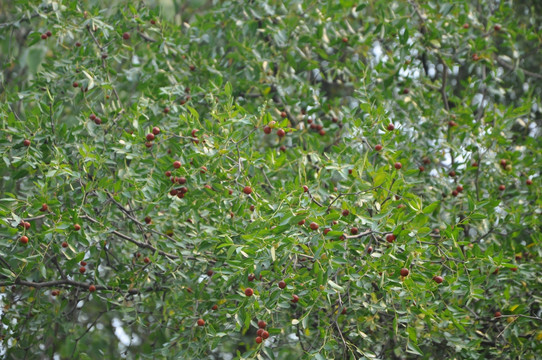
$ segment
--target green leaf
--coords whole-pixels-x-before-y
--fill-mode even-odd
[[[79,253],[74,257],[70,259],[65,263],[65,267],[68,269],[72,268],[73,267],[78,263],[84,259],[85,255],[86,254],[82,252],[80,253]]]
[[[431,213],[439,206],[440,202],[441,201],[436,201],[432,203],[424,208],[423,211],[424,214],[429,214]]]
[[[383,184],[386,180],[388,180],[389,175],[385,173],[381,172],[382,173],[379,173],[374,177],[373,182],[374,186],[379,186]]]
[[[341,293],[344,293],[345,291],[345,289],[341,286],[337,284],[331,280],[330,281],[329,279],[327,283],[335,290]]]
[[[228,97],[232,95],[232,87],[230,83],[231,82],[227,82],[224,87],[225,93]]]
[[[423,354],[420,348],[415,344],[411,342],[408,342],[407,347],[407,352],[410,353],[421,356],[423,356]]]

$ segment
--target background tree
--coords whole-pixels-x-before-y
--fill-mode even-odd
[[[16,0],[0,3],[0,125],[1,178],[0,219],[1,352],[5,358],[92,358],[273,359],[540,358],[542,351],[540,199],[539,194],[542,57],[542,6],[539,1],[327,1],[301,0],[157,2]]]

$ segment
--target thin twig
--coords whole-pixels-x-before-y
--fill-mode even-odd
[[[275,189],[275,188],[270,181],[267,176],[263,168],[264,167],[260,167],[260,169],[262,173],[263,174],[265,179],[269,186],[273,189]]]
[[[542,75],[537,73],[532,72],[524,69],[520,69],[520,68],[508,63],[503,59],[498,56],[494,56],[495,60],[501,65],[510,70],[522,70],[525,75],[539,79],[542,79]]]
[[[323,207],[323,205],[315,199],[314,198],[311,193],[310,190],[308,190],[306,191],[308,195],[312,202],[313,202],[320,207]]]
[[[22,221],[28,222],[38,220],[46,217],[47,216],[45,213],[44,215],[40,215],[35,217],[21,218]],[[12,222],[16,219],[10,218],[7,219],[7,221]],[[16,227],[20,225],[18,224],[14,226]]]
[[[2,262],[9,270],[13,272],[13,270],[7,261],[1,256],[0,257],[0,262]]]
[[[442,83],[440,89],[441,94],[444,105],[447,112],[449,113],[450,110],[447,97],[446,89],[447,83],[448,67],[441,56],[439,54],[438,57],[443,67],[442,74]]]
[[[521,317],[531,319],[533,320],[542,321],[542,318],[534,316],[532,316],[521,314],[513,314],[509,315],[501,315],[497,318],[494,319],[497,320],[498,318],[515,317]]]
[[[392,194],[391,190],[397,178],[394,176],[388,189],[387,188],[388,194],[386,198],[381,204],[380,206],[382,207],[391,197]]]
[[[329,204],[326,210],[326,213],[330,213],[329,212],[333,204],[340,198],[344,196],[353,196],[358,195],[375,190],[379,188],[381,188],[380,184],[379,186],[378,186],[368,189],[352,193],[339,193],[337,197]]]
[[[0,286],[20,285],[29,287],[33,287],[37,289],[52,287],[57,287],[61,285],[69,285],[87,289],[93,284],[80,282],[68,279],[57,280],[40,282],[36,282],[21,280],[16,277],[15,281],[7,282],[0,282]],[[96,288],[96,290],[109,290],[111,291],[116,290],[112,287],[103,285],[94,285]],[[127,292],[131,294],[136,294],[140,293],[140,290],[136,289],[131,289]]]
[[[56,256],[55,256],[51,258],[51,260],[57,269],[62,279],[67,279],[66,275],[62,268],[60,267],[58,262]]]
[[[74,342],[71,358],[75,358],[74,357],[78,342],[95,326],[97,322],[103,314],[104,314],[109,311],[107,310],[103,310],[105,311],[101,311],[91,325],[87,327],[83,334],[76,339],[75,340],[75,344]]]
[[[156,40],[152,38],[140,31],[138,31],[138,35],[145,40],[149,42],[153,42],[152,43],[156,42]]]
[[[53,111],[54,103],[53,99],[51,99],[50,106],[50,121],[51,125],[52,135],[53,144],[56,146],[55,128],[54,121]]]
[[[114,229],[111,233],[138,246],[139,247],[148,249],[161,255],[173,260],[175,259],[179,259],[180,257],[176,255],[170,254],[161,250],[159,250],[153,246],[149,244],[138,241],[126,235],[115,230]],[[85,218],[94,223],[102,225],[95,219],[87,215],[83,215],[79,218]]]
[[[343,236],[347,239],[354,239],[364,237],[370,235],[374,233],[379,234],[384,234],[381,232],[370,230],[368,230],[359,234],[353,235]]]
[[[131,220],[135,223],[141,228],[145,226],[148,231],[167,238],[168,236],[165,234],[156,230],[150,228],[132,216],[129,211],[124,208],[119,202],[115,200],[111,193],[107,192],[106,192],[108,196],[115,205]]]
[[[0,25],[0,29],[6,27],[13,26],[19,23],[24,22],[30,22],[31,19],[38,17],[42,14],[38,13],[35,13],[27,17],[22,17],[18,20],[11,22],[5,23],[1,23]],[[51,9],[47,9],[45,10],[49,10]]]
[[[93,40],[100,50],[100,52],[103,52],[104,47],[102,47],[95,36],[94,36],[93,32],[90,27],[91,26],[87,25],[87,29]]]

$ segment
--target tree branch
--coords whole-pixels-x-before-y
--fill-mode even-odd
[[[2,23],[0,25],[0,29],[7,27],[13,26],[19,23],[24,22],[30,22],[31,19],[35,18],[40,16],[41,14],[36,12],[28,17],[22,17],[18,20],[12,22]],[[49,10],[51,9],[46,9]]]
[[[373,234],[384,234],[384,233],[376,231],[371,230],[367,230],[367,231],[360,233],[360,234],[344,236],[347,239],[353,239],[360,238]]]
[[[308,195],[312,202],[313,202],[320,207],[323,207],[323,205],[315,199],[314,198],[311,193],[309,188],[307,191],[307,193]]]
[[[498,318],[515,317],[521,317],[530,319],[540,321],[542,321],[542,318],[534,316],[525,315],[521,314],[513,314],[509,315],[501,315],[494,320],[498,320]]]
[[[142,31],[138,31],[137,33],[140,37],[149,42],[153,42],[152,43],[156,42],[156,40],[143,33]]]
[[[140,228],[145,227],[146,227],[148,231],[167,238],[168,237],[167,235],[156,230],[154,230],[150,228],[132,216],[129,211],[124,208],[122,204],[115,200],[111,193],[107,192],[106,193],[108,196],[117,207],[131,220],[137,224]]]
[[[525,75],[539,79],[542,79],[542,75],[523,69],[520,68],[508,63],[503,59],[496,55],[495,54],[494,58],[500,65],[510,70],[514,71],[520,69]]]
[[[175,259],[179,259],[180,257],[176,255],[170,254],[161,250],[159,250],[153,246],[149,244],[138,241],[126,235],[115,230],[114,229],[111,233],[138,246],[138,247],[143,248],[149,249],[154,252],[159,252],[157,253],[161,255],[173,260]],[[87,215],[83,215],[79,218],[85,218],[93,223],[102,225],[95,219]]]
[[[21,286],[33,287],[37,289],[52,287],[57,287],[63,285],[69,285],[86,289],[88,290],[89,286],[94,284],[74,281],[69,279],[56,280],[50,281],[36,282],[21,280],[17,277],[14,281],[10,282],[0,282],[0,286],[23,285]],[[96,290],[107,290],[112,291],[116,290],[112,287],[103,285],[94,285],[96,288]],[[131,289],[127,291],[130,294],[139,294],[141,290],[135,289]]]

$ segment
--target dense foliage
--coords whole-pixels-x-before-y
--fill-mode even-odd
[[[542,307],[540,212],[540,128],[542,124],[542,5],[539,1],[401,0],[352,1],[348,0],[177,1],[15,0],[0,3],[0,194],[0,354],[9,359],[35,358],[322,359],[469,359],[540,358],[542,354]]]

